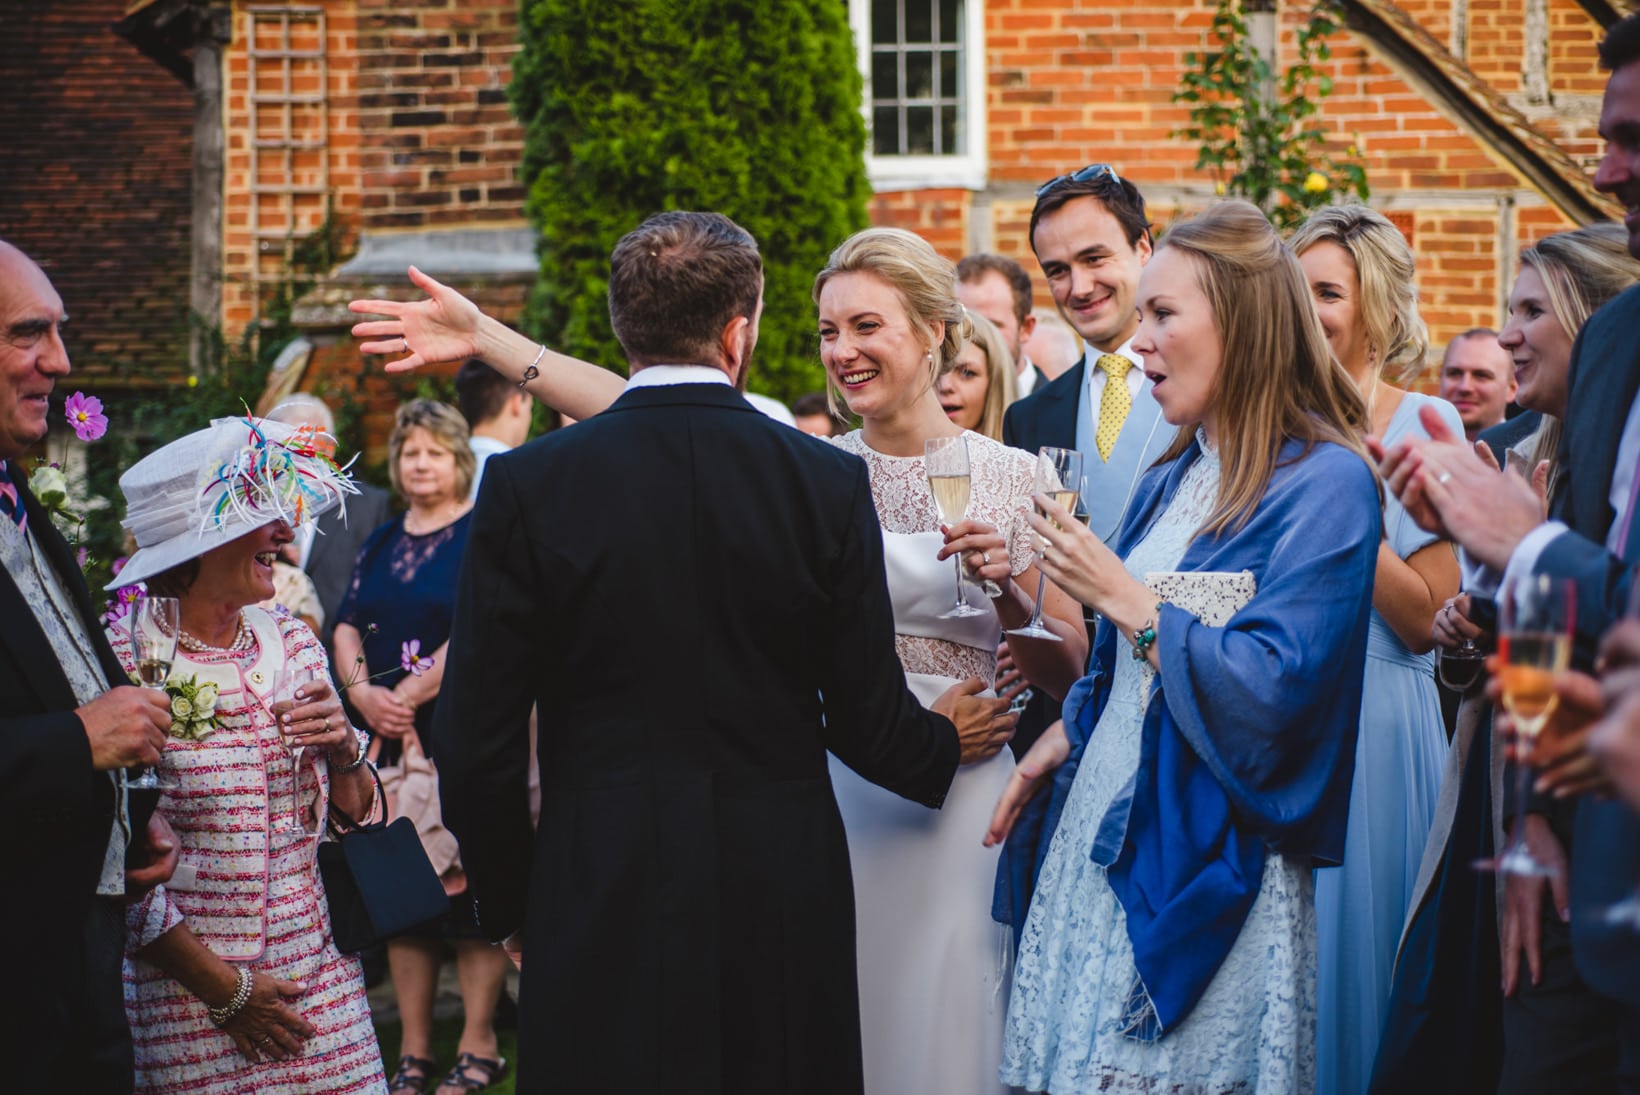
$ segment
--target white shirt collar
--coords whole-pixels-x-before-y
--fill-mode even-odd
[[[732,386],[729,376],[722,370],[711,366],[691,365],[656,364],[634,371],[626,383],[626,391],[636,388],[690,384],[717,384]]]
[[[1099,396],[1102,392],[1108,374],[1095,365],[1102,352],[1089,343],[1086,348],[1084,359],[1084,385],[1094,399],[1093,406],[1097,412]],[[1135,366],[1125,377],[1131,395],[1137,396],[1143,385],[1148,382],[1144,374],[1142,357],[1133,349],[1132,338],[1116,349],[1116,353],[1129,359]]]

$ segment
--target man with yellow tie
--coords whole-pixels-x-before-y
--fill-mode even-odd
[[[1083,497],[1093,531],[1107,541],[1114,537],[1140,477],[1172,442],[1176,429],[1164,421],[1131,342],[1138,325],[1137,294],[1140,271],[1152,253],[1152,242],[1142,194],[1110,165],[1092,164],[1039,186],[1030,224],[1030,239],[1059,311],[1087,343],[1084,359],[1060,377],[1009,407],[1004,420],[1003,442],[1033,452],[1042,446],[1075,448],[1083,452]],[[1058,703],[1038,691],[1020,718],[1012,745],[1018,757],[1059,714]]]
[[[1084,452],[1084,497],[1092,530],[1106,540],[1114,535],[1140,476],[1166,448],[1176,433],[1162,418],[1131,342],[1137,326],[1137,289],[1141,269],[1152,253],[1152,242],[1143,199],[1137,188],[1107,164],[1093,164],[1039,186],[1030,224],[1030,239],[1059,311],[1087,342],[1084,360],[1050,384],[1010,407],[1004,420],[1004,442],[1034,452],[1039,446],[1074,447]]]

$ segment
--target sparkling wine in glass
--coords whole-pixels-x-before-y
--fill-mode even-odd
[[[1516,780],[1516,813],[1510,843],[1495,862],[1495,869],[1514,875],[1545,876],[1553,873],[1531,855],[1524,842],[1524,819],[1531,768],[1524,760],[1557,706],[1556,676],[1567,668],[1570,659],[1574,610],[1574,586],[1570,580],[1539,575],[1528,575],[1509,579],[1500,592],[1499,680],[1503,705],[1512,717],[1517,745]]]
[[[931,490],[941,522],[949,526],[964,520],[970,500],[971,486],[969,458],[965,438],[959,435],[954,437],[931,438],[925,442],[925,466]],[[968,603],[962,577],[962,561],[960,553],[953,556],[956,573],[956,604],[937,618],[945,619],[985,615],[985,611]]]
[[[138,678],[143,687],[164,691],[175,659],[180,622],[179,601],[174,597],[146,596],[136,601],[132,611],[131,633]],[[127,780],[128,791],[136,790],[150,814],[153,806],[146,799],[156,798],[160,783],[156,770],[152,767],[138,768]]]
[[[1048,496],[1055,502],[1074,513],[1077,507],[1083,478],[1081,453],[1076,450],[1045,446],[1039,449],[1033,487],[1035,493]],[[1063,641],[1043,624],[1042,605],[1047,576],[1039,571],[1039,583],[1031,619],[1024,627],[1008,630],[1007,634],[1056,641]],[[1038,536],[1037,545],[1039,554],[1047,544]],[[1036,509],[1045,516],[1042,506]]]
[[[297,706],[311,702],[315,697],[315,690],[311,686],[327,682],[323,671],[314,667],[296,666],[287,661],[280,665],[275,674],[272,703],[270,709],[276,718],[281,740],[291,758],[291,779],[289,801],[291,828],[304,836],[319,836],[323,831],[323,819],[320,815],[317,773],[313,775],[311,796],[302,795],[304,746],[293,745],[286,732],[283,716]],[[298,698],[298,690],[307,693]]]

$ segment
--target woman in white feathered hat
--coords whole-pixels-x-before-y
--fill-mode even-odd
[[[177,654],[168,683],[177,717],[161,760],[161,810],[176,831],[182,856],[173,880],[128,909],[127,1005],[136,1053],[137,1089],[225,1093],[274,1088],[310,1092],[383,1092],[381,1063],[358,958],[337,952],[315,860],[317,820],[329,809],[363,821],[379,809],[362,733],[351,727],[331,683],[327,653],[309,628],[292,616],[255,607],[272,594],[275,555],[297,527],[338,505],[357,488],[329,458],[328,438],[277,422],[223,418],[150,454],[121,477],[129,529],[139,545],[116,584],[146,583],[150,595],[177,597],[180,608]],[[109,638],[128,671],[135,666],[129,616],[110,625]],[[289,709],[275,713],[275,683],[295,670],[309,671]],[[296,748],[313,763],[292,763]]]

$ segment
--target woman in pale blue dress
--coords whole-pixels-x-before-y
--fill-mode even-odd
[[[1452,545],[1418,529],[1393,495],[1385,503],[1385,540],[1377,565],[1364,692],[1343,864],[1315,877],[1319,942],[1319,1021],[1316,1090],[1323,1095],[1362,1095],[1366,1093],[1388,1005],[1395,956],[1435,808],[1447,744],[1433,673],[1431,630],[1435,614],[1459,589],[1459,571]],[[1372,432],[1387,444],[1427,433],[1418,421],[1421,406],[1432,405],[1455,434],[1464,432],[1457,410],[1445,401],[1399,389],[1380,378],[1384,372],[1404,377],[1422,367],[1428,339],[1416,305],[1413,258],[1403,236],[1386,218],[1362,205],[1319,209],[1292,237],[1334,354],[1360,386],[1372,416]]]
[[[1311,869],[1341,857],[1367,640],[1370,583],[1381,537],[1380,499],[1361,439],[1367,411],[1358,390],[1328,351],[1296,261],[1254,206],[1234,200],[1173,228],[1146,267],[1139,287],[1140,325],[1135,341],[1165,418],[1180,428],[1178,439],[1142,482],[1112,550],[1052,505],[1031,523],[1047,541],[1040,569],[1100,617],[1089,674],[1066,697],[1064,715],[1022,759],[999,802],[986,841],[1006,840],[1002,880],[1012,909],[1027,905],[1005,1031],[1001,1079],[1024,1089],[1054,1093],[1308,1091],[1314,1086],[1316,936]]]

